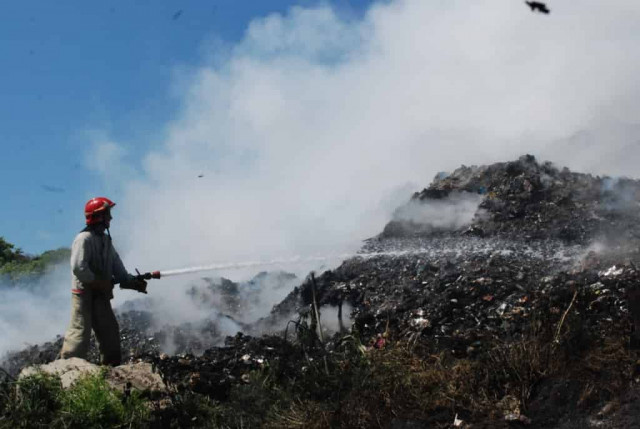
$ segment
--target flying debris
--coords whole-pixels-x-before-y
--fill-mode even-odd
[[[541,13],[548,14],[550,13],[550,9],[548,9],[546,4],[541,2],[533,1],[525,1],[526,4],[530,7],[533,12],[537,11]]]
[[[179,10],[173,14],[172,18],[174,21],[180,18],[183,12],[182,8],[181,10]]]
[[[45,190],[45,191],[53,193],[64,193],[65,191],[65,189],[58,187],[57,187],[44,184],[40,186]]]

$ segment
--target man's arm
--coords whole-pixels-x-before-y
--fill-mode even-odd
[[[122,285],[128,283],[134,277],[128,273],[121,259],[116,251],[112,247],[113,257],[113,263],[112,270],[114,278],[116,284],[120,284]]]
[[[81,283],[86,284],[93,283],[96,279],[96,275],[91,270],[89,266],[89,261],[91,257],[90,253],[91,251],[88,241],[87,236],[83,236],[81,235],[75,239],[72,245],[70,261],[73,274],[76,276]]]
[[[147,283],[143,279],[137,280],[134,275],[129,274],[123,264],[121,259],[118,254],[112,246],[113,256],[113,265],[112,269],[115,283],[119,283],[121,289],[132,289],[142,293],[146,293],[146,289]]]

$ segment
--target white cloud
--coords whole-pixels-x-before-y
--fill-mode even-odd
[[[85,161],[88,169],[102,174],[105,176],[110,177],[115,170],[119,169],[124,162],[126,152],[124,148],[113,141],[103,140],[98,140],[93,143],[91,148],[85,155]]]
[[[129,152],[124,144],[117,142],[110,138],[106,132],[93,130],[84,132],[89,143],[84,154],[84,163],[86,168],[90,171],[101,176],[103,180],[103,186],[91,193],[92,196],[106,194],[112,195],[122,184],[134,179],[138,175],[129,157]]]

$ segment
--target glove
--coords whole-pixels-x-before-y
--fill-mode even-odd
[[[130,289],[135,290],[141,293],[147,293],[146,288],[148,283],[144,280],[134,278],[123,284],[120,285],[121,289]]]

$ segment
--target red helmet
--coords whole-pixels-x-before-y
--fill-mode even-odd
[[[86,203],[84,211],[87,225],[91,225],[100,223],[104,220],[102,215],[105,211],[110,209],[116,205],[116,204],[107,198],[103,197],[97,197],[93,198]]]

